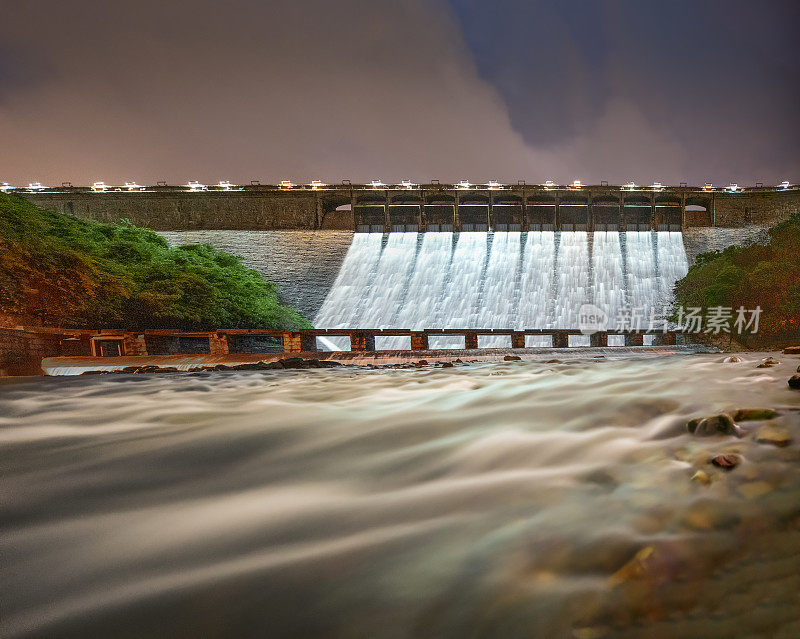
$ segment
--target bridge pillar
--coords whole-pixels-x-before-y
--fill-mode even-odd
[[[655,194],[651,194],[651,200],[650,207],[651,205],[650,228],[651,231],[658,231],[658,223],[656,209],[655,198]]]
[[[590,346],[595,347],[608,347],[608,336],[607,332],[603,331],[604,332],[597,332],[590,335]]]
[[[520,227],[523,232],[528,232],[528,227],[527,204],[526,189],[523,184],[522,191],[522,204],[521,208],[522,214],[521,227]]]
[[[591,234],[594,230],[594,217],[592,201],[592,195],[591,191],[587,191],[587,232]]]
[[[626,332],[625,335],[625,347],[639,346],[643,346],[643,333],[639,332]]]
[[[464,331],[465,345],[465,349],[478,349],[478,336],[476,332],[472,331]]]
[[[419,331],[412,331],[410,336],[411,346],[411,351],[428,350],[429,348],[429,343],[428,336],[426,333]]]
[[[569,337],[568,333],[562,332],[557,332],[552,334],[553,344],[553,348],[569,348]]]
[[[457,189],[454,192],[454,212],[453,227],[454,231],[461,231],[460,212],[460,196]]]
[[[212,333],[209,337],[209,355],[225,355],[229,354],[229,343],[226,335],[217,333]]]
[[[559,208],[560,204],[560,196],[558,192],[556,192],[554,200],[554,216],[553,225],[554,231],[560,231],[560,223],[561,225]]]
[[[516,349],[517,348],[525,348],[525,336],[524,332],[519,331],[515,331],[511,333],[511,347]]]
[[[297,332],[285,332],[283,336],[284,353],[285,352],[317,351],[315,335],[308,335]]]
[[[375,338],[372,334],[357,332],[352,332],[350,335],[351,347],[351,351],[375,351]]]
[[[660,345],[677,345],[677,334],[672,331],[656,335],[655,344]]]

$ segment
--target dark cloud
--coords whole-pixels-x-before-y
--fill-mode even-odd
[[[675,0],[660,3],[637,0],[611,0],[607,2],[565,2],[557,0],[537,0],[525,3],[499,0],[489,9],[480,0],[451,0],[482,75],[507,99],[513,124],[530,144],[557,152],[594,179],[662,179],[666,181],[736,180],[747,183],[797,177],[800,172],[800,43],[800,5],[794,0],[772,0],[767,2]]]
[[[544,179],[704,181],[793,178],[798,172],[797,78],[796,11],[787,3],[773,3],[787,13],[755,24],[756,10],[737,0],[729,3],[537,2],[533,3],[401,0],[379,2],[299,0],[217,2],[198,0],[120,2],[37,0],[6,6],[0,28],[0,136],[6,149],[0,158],[0,182],[136,181],[327,179]]]

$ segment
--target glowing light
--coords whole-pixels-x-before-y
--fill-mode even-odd
[[[574,188],[581,188],[582,186],[581,180],[577,180],[577,179],[573,181],[572,186]]]
[[[279,184],[280,188],[291,188],[295,186],[296,185],[289,180],[282,180]]]
[[[464,189],[468,189],[471,185],[469,181],[467,180],[461,180],[458,185],[458,188]]]
[[[409,180],[401,180],[401,186],[407,189],[413,189],[415,185],[416,184]]]
[[[778,186],[783,189],[788,189],[790,185],[788,181],[784,180]]]
[[[729,190],[732,192],[734,192],[738,190],[738,184],[734,183],[730,183],[728,187],[728,191]]]
[[[227,180],[222,180],[220,181],[219,181],[217,186],[221,189],[226,190],[230,190],[233,186],[231,182]]]
[[[39,182],[35,182],[33,183],[29,183],[28,188],[29,190],[38,191],[42,190],[47,187],[45,187]]]
[[[712,183],[708,182],[707,181],[703,187],[703,190],[707,191],[712,190],[714,188]]]
[[[549,189],[555,186],[554,182],[551,180],[547,180],[546,182],[545,180],[544,186]]]
[[[198,182],[198,181],[191,180],[187,183],[186,187],[190,189],[190,191],[206,190],[206,186]]]
[[[661,190],[664,188],[661,182],[654,182],[651,186],[652,189],[657,190]]]
[[[372,187],[373,188],[379,188],[386,185],[380,180],[373,180],[369,183]]]
[[[134,181],[135,182],[129,182],[125,181],[125,187],[130,191],[144,190],[144,187],[139,185]]]
[[[326,184],[319,180],[312,180],[310,184],[312,188],[312,190],[315,190],[320,187],[324,187],[325,185]]]
[[[490,180],[487,184],[488,188],[491,190],[502,188],[499,182],[495,180]]]
[[[3,182],[0,186],[0,192],[6,193],[15,187],[10,186],[7,182]]]

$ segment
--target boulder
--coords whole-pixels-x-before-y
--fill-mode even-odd
[[[758,421],[774,419],[777,415],[776,410],[765,408],[761,409],[755,408],[743,408],[737,410],[733,416],[734,422],[747,421]]]
[[[757,365],[756,369],[757,368],[768,368],[779,364],[781,362],[771,357],[766,357],[768,358],[763,359],[761,363]]]
[[[766,444],[770,444],[779,447],[784,447],[789,445],[792,440],[791,436],[786,428],[778,425],[770,424],[766,424],[757,430],[753,437],[756,442]]]
[[[503,359],[505,361],[521,361],[521,357],[513,355],[505,355]]]
[[[800,355],[800,346],[791,346],[783,349],[783,354],[789,354]]]
[[[454,364],[451,362],[443,362],[441,367],[444,368],[450,368],[454,367]]]
[[[743,361],[739,356],[733,355],[722,359],[723,363],[739,363]]]
[[[725,413],[721,413],[713,416],[692,419],[687,424],[687,430],[691,433],[698,436],[708,436],[721,434],[728,435],[738,435],[739,432],[731,416]]]
[[[789,387],[793,389],[799,389],[800,391],[800,374],[795,374],[787,382]]]

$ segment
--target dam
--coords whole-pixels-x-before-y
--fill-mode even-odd
[[[411,231],[457,232],[462,231],[670,231],[704,227],[737,228],[750,225],[773,226],[800,208],[800,190],[795,184],[742,186],[635,185],[584,185],[577,181],[569,185],[490,182],[482,185],[463,181],[457,184],[403,182],[393,186],[376,180],[367,184],[325,184],[316,181],[303,186],[290,183],[233,185],[225,181],[212,186],[191,182],[183,186],[162,184],[113,186],[97,183],[91,187],[74,186],[67,181],[57,188],[33,184],[26,188],[3,186],[4,191],[20,194],[39,206],[57,212],[100,221],[117,222],[123,219],[156,230],[339,230],[368,232]]]

